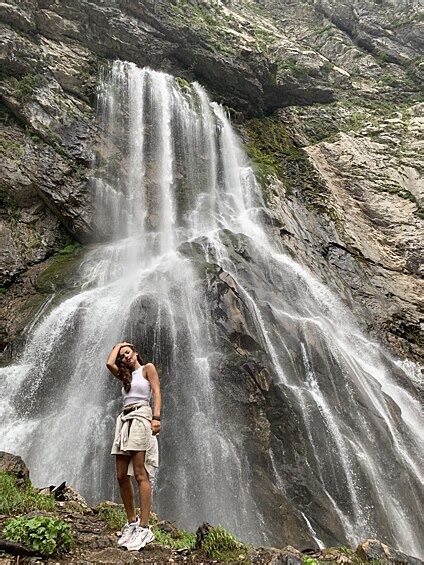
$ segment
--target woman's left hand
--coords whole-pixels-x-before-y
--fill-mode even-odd
[[[159,434],[161,426],[161,425],[160,421],[156,420],[152,420],[151,423],[151,427],[153,435],[155,435]]]

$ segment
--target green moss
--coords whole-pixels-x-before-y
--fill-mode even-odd
[[[28,102],[33,96],[36,89],[43,85],[45,80],[43,76],[39,74],[28,74],[18,81],[15,82],[15,90],[14,92],[15,96],[23,102]]]
[[[384,74],[380,76],[378,80],[380,84],[386,85],[392,87],[398,87],[401,82],[398,78],[390,74]]]
[[[289,193],[298,179],[299,168],[303,168],[308,162],[306,153],[300,148],[295,145],[289,133],[279,118],[275,117],[257,118],[245,122],[244,129],[248,138],[246,148],[249,156],[254,162],[258,178],[263,188],[267,186],[269,176],[275,176],[283,182]],[[265,189],[264,195],[266,199],[268,195]]]
[[[65,246],[55,255],[48,260],[46,268],[39,274],[35,282],[35,287],[37,291],[44,293],[49,293],[66,284],[68,276],[72,275],[75,266],[75,262],[79,259],[79,252],[81,248],[80,244],[74,242]]]
[[[36,231],[32,230],[28,231],[26,239],[26,244],[28,248],[33,249],[37,249],[41,247],[42,241],[41,237]]]
[[[64,246],[62,249],[60,249],[58,253],[61,255],[66,255],[68,256],[73,254],[82,247],[81,246],[78,242],[74,242]]]
[[[354,550],[346,546],[340,546],[335,548],[338,552],[343,554],[347,556],[354,565],[361,565],[363,562],[359,556],[358,556]]]
[[[11,141],[7,140],[3,140],[1,141],[0,150],[1,150],[8,154],[11,154],[12,158],[18,158],[22,157],[25,153],[25,147],[23,146],[18,142],[14,140]]]
[[[290,59],[280,60],[277,61],[277,67],[278,71],[282,72],[287,71],[293,76],[297,78],[303,78],[309,74],[309,69],[294,59]]]
[[[184,92],[191,92],[192,88],[190,82],[189,82],[185,79],[181,77],[175,77],[175,79],[180,89]]]
[[[42,495],[28,482],[22,489],[17,486],[15,477],[8,473],[4,472],[0,472],[0,514],[7,515],[25,513],[34,510],[55,511],[55,501],[53,497]]]

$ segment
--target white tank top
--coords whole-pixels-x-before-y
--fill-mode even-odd
[[[123,387],[122,391],[124,403],[124,407],[133,404],[135,404],[141,401],[150,401],[151,395],[151,389],[149,380],[143,376],[143,366],[139,367],[139,368],[132,372],[132,379],[130,391],[126,393]]]

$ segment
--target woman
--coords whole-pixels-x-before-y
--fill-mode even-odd
[[[158,453],[156,436],[160,431],[161,394],[158,374],[155,367],[152,363],[143,364],[139,355],[132,344],[126,342],[115,345],[107,360],[107,367],[113,375],[123,382],[122,390],[124,407],[117,419],[115,437],[111,453],[116,455],[116,471],[121,495],[127,516],[127,520],[118,543],[129,550],[139,550],[155,538],[148,524],[151,507],[151,481],[158,465]],[[133,490],[130,477],[132,473],[138,484],[140,494],[141,508],[140,518],[136,516]],[[152,396],[154,409],[152,414],[150,400]]]

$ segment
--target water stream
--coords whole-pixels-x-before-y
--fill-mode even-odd
[[[93,196],[98,214],[95,222],[103,242],[88,250],[80,266],[78,288],[50,304],[31,325],[24,351],[14,364],[1,370],[1,449],[20,454],[28,464],[35,484],[56,484],[66,479],[93,502],[118,496],[110,450],[115,416],[120,406],[120,386],[107,371],[104,363],[114,343],[129,339],[160,369],[164,399],[163,430],[160,439],[161,466],[155,490],[155,509],[161,516],[175,519],[180,527],[195,528],[204,520],[222,524],[249,542],[278,544],[279,510],[264,502],[277,489],[288,500],[318,543],[352,543],[376,535],[413,555],[424,554],[424,531],[418,520],[423,511],[422,416],[416,389],[415,365],[394,360],[360,332],[353,317],[333,293],[281,250],[260,220],[264,206],[254,174],[222,107],[211,101],[200,85],[183,83],[166,74],[117,61],[100,78],[98,108],[102,137],[93,171]],[[234,388],[226,357],[236,336],[248,343],[241,353],[262,362],[269,373],[276,396],[266,416],[271,422],[267,440],[255,435],[252,421],[261,411],[242,397],[247,377]],[[218,309],[215,290],[226,284],[224,291],[228,312]],[[281,416],[286,406],[293,420]]]

